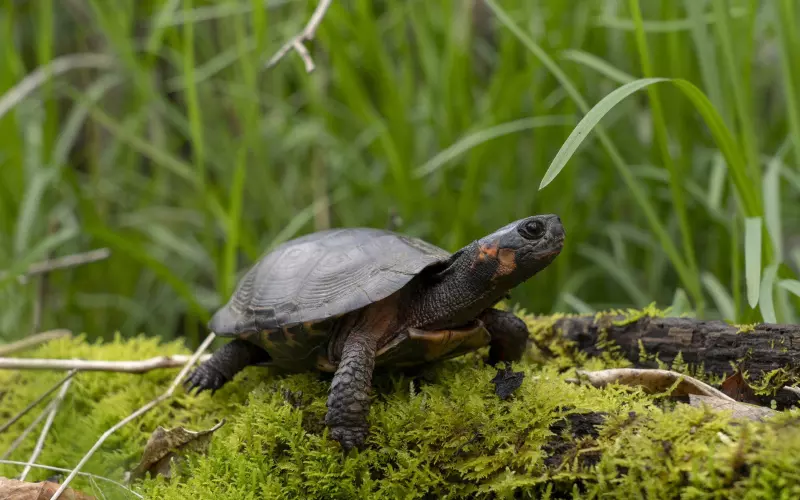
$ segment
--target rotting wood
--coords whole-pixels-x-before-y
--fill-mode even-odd
[[[722,321],[700,320],[690,318],[645,316],[629,320],[623,315],[602,314],[595,316],[576,316],[557,319],[553,324],[552,333],[562,339],[574,342],[574,347],[592,356],[599,356],[608,349],[601,340],[613,342],[618,351],[637,367],[646,368],[655,368],[659,365],[652,358],[655,354],[660,361],[670,365],[680,354],[684,363],[695,366],[702,364],[705,371],[717,375],[728,375],[734,372],[734,367],[756,377],[777,369],[783,369],[794,378],[800,376],[800,325],[780,324],[758,324],[739,327]],[[641,347],[648,356],[644,360],[640,355]]]

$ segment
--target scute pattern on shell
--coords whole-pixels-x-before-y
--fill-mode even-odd
[[[358,309],[388,296],[401,288],[426,266],[450,258],[450,253],[425,241],[384,230],[368,228],[326,229],[284,243],[258,261],[241,280],[230,301],[213,316],[208,327],[221,336],[233,336],[244,332],[274,329],[306,322],[317,322]]]

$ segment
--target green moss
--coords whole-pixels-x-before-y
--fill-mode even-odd
[[[251,367],[214,395],[191,397],[179,390],[174,398],[112,436],[84,470],[116,479],[136,465],[149,435],[158,425],[205,429],[224,417],[228,422],[214,434],[207,456],[189,456],[187,474],[168,479],[148,479],[134,487],[148,498],[169,499],[327,498],[640,498],[764,498],[800,495],[800,429],[797,412],[787,412],[767,423],[731,422],[727,415],[662,400],[636,389],[613,386],[601,389],[570,383],[576,365],[592,370],[617,364],[616,358],[575,359],[550,358],[536,348],[514,368],[525,372],[524,383],[511,399],[502,402],[493,393],[494,369],[483,364],[481,352],[426,368],[415,374],[377,373],[371,420],[372,431],[366,449],[344,457],[323,426],[329,376],[313,372],[287,376]],[[103,431],[164,389],[175,375],[175,370],[159,370],[144,375],[89,373],[77,375],[38,462],[66,467],[75,464]],[[168,353],[187,353],[178,343],[160,344],[150,338],[89,345],[81,339],[60,341],[26,354],[38,357],[133,359]],[[0,372],[0,420],[10,417],[61,376],[50,372]],[[554,319],[526,316],[538,346],[550,334]],[[35,415],[30,415],[0,437],[0,450],[4,450]],[[36,438],[35,434],[10,459],[27,460]],[[105,498],[125,498],[118,489],[101,483]],[[82,479],[73,485],[100,496],[95,487]],[[0,465],[0,475],[15,476],[20,468]],[[30,480],[44,479],[52,473],[34,470]]]
[[[755,323],[751,324],[743,324],[739,325],[739,324],[733,326],[737,327],[737,334],[752,332],[754,331],[757,325],[758,324]]]

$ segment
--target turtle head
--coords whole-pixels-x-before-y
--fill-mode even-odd
[[[491,273],[491,280],[504,284],[501,288],[511,288],[533,276],[548,266],[559,254],[564,246],[565,230],[558,215],[547,214],[527,217],[510,223],[476,242],[477,250],[474,267],[482,267]]]
[[[527,280],[548,266],[562,250],[566,233],[558,216],[547,214],[527,217],[513,222],[466,246],[451,255],[450,259],[433,268],[431,273],[422,275],[420,286],[414,289],[411,318],[425,318],[424,326],[431,330],[461,326],[470,323],[483,311],[497,303],[513,288]]]

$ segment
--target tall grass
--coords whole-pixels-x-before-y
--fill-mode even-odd
[[[4,2],[0,12],[0,52],[0,269],[11,271],[0,284],[0,339],[11,340],[30,332],[38,287],[13,279],[31,262],[101,246],[112,248],[111,259],[48,276],[41,328],[66,327],[100,338],[119,332],[199,339],[209,314],[227,299],[242,271],[268,249],[296,235],[331,226],[386,226],[392,212],[400,216],[401,230],[453,250],[514,219],[542,211],[560,214],[567,228],[568,245],[554,265],[515,292],[513,300],[534,311],[586,311],[651,303],[703,317],[740,322],[797,320],[800,292],[800,129],[799,10],[791,1],[706,0],[590,1],[461,0],[389,2],[357,0],[334,2],[309,48],[318,68],[309,75],[295,53],[267,71],[263,64],[285,40],[301,29],[316,3],[293,0],[123,0],[112,4],[95,0],[84,2]]]

